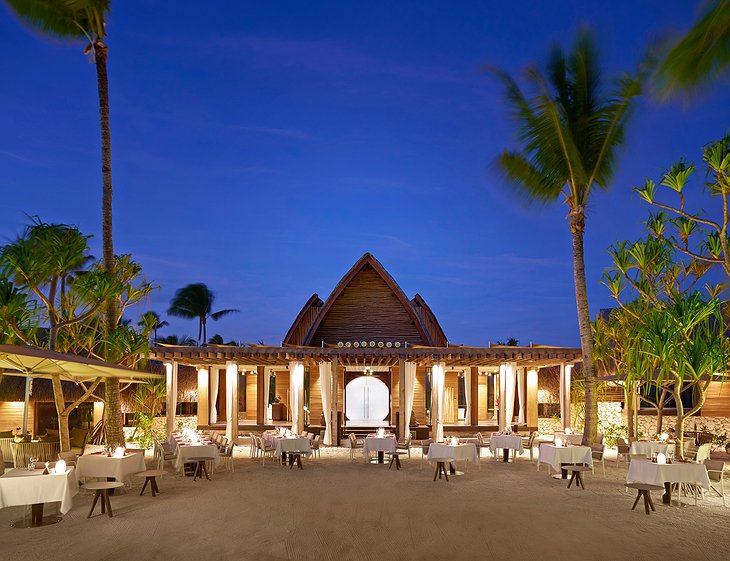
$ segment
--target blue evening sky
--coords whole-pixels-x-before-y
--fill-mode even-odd
[[[482,345],[512,336],[524,343],[578,345],[570,243],[565,206],[527,207],[493,169],[494,158],[515,140],[499,85],[479,67],[490,63],[515,74],[530,63],[543,63],[551,41],[571,42],[579,25],[589,23],[598,33],[606,74],[634,68],[653,38],[689,28],[699,5],[688,0],[587,0],[491,2],[217,2],[116,0],[108,24],[116,251],[132,254],[161,288],[135,315],[149,308],[164,314],[177,287],[203,281],[217,294],[216,308],[238,307],[241,312],[210,325],[208,334],[221,333],[225,339],[278,344],[306,299],[315,291],[324,299],[363,252],[372,251],[411,297],[418,291],[432,307],[451,342]],[[0,10],[0,187],[2,194],[1,241],[15,237],[34,214],[46,221],[72,223],[93,236],[93,253],[99,257],[101,188],[95,71],[77,46],[44,39],[20,26],[4,5]],[[590,208],[585,257],[592,314],[612,303],[599,278],[609,263],[606,249],[617,239],[637,239],[648,209],[630,190],[648,176],[655,177],[680,156],[699,159],[701,145],[724,134],[730,124],[727,79],[688,104],[642,100],[635,113],[610,193],[596,193]],[[197,334],[194,322],[168,318],[173,325],[160,334]]]

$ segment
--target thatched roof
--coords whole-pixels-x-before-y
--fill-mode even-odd
[[[26,377],[4,375],[0,377],[0,401],[16,402],[24,400],[25,385]],[[47,379],[34,379],[32,385],[31,402],[54,402],[54,397],[51,380]],[[71,402],[81,397],[85,391],[82,385],[69,382],[61,381],[64,392],[64,397],[67,402]],[[100,384],[94,392],[103,396],[103,384]]]

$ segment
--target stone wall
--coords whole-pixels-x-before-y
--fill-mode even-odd
[[[730,417],[697,417],[693,416],[685,421],[685,431],[691,431],[700,430],[703,425],[706,427],[707,432],[714,434],[726,434],[730,436]],[[639,415],[639,431],[645,435],[652,435],[656,434],[656,415]],[[663,431],[667,431],[675,426],[676,420],[676,416],[664,416],[662,425]]]
[[[175,422],[176,428],[182,424],[182,428],[189,428],[195,430],[197,427],[197,416],[176,416]],[[165,433],[166,431],[166,416],[158,416],[153,421],[152,428],[154,432]],[[135,428],[134,426],[125,426],[124,431],[125,439],[129,439],[134,432]]]
[[[541,435],[548,435],[552,436],[554,431],[561,430],[561,423],[560,419],[550,418],[538,418],[538,433]]]

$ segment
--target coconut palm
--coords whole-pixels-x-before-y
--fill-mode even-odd
[[[170,324],[166,321],[161,321],[160,317],[156,312],[148,311],[141,316],[137,324],[146,335],[152,335],[151,340],[152,338],[151,344],[156,344],[158,339],[157,330]]]
[[[199,323],[199,328],[197,340],[199,345],[202,341],[204,346],[207,339],[207,332],[206,327],[208,318],[216,321],[222,317],[240,311],[236,309],[228,309],[212,312],[212,308],[215,297],[212,291],[203,283],[193,283],[178,290],[175,295],[167,312],[170,315],[187,319],[198,319]]]
[[[675,93],[692,91],[702,84],[712,81],[726,71],[730,61],[730,0],[712,0],[706,3],[705,11],[692,28],[671,47],[660,63],[656,77],[656,84],[661,95],[666,97]]]
[[[610,93],[603,90],[594,39],[588,31],[581,31],[572,49],[568,54],[557,45],[551,51],[545,74],[532,65],[526,72],[529,93],[523,93],[516,81],[505,72],[497,70],[496,74],[505,86],[507,101],[514,114],[518,130],[519,149],[502,153],[498,162],[508,181],[531,200],[546,204],[562,198],[568,208],[568,219],[572,240],[573,273],[585,379],[585,412],[584,443],[594,443],[597,429],[597,408],[596,383],[592,347],[592,333],[586,284],[584,258],[584,237],[587,207],[593,187],[608,189],[614,170],[617,149],[623,142],[625,127],[633,100],[640,92],[639,78],[624,75],[616,80]]]
[[[112,176],[107,65],[106,18],[110,8],[110,0],[6,0],[22,21],[50,36],[65,39],[80,40],[85,42],[84,54],[89,55],[96,68],[101,140],[102,194],[102,234],[104,266],[110,275],[114,273],[115,261],[112,231]],[[115,378],[110,378],[105,385],[107,432],[111,444],[124,444],[119,381]],[[106,308],[105,321],[107,332],[111,333],[116,326],[117,316],[116,302],[108,301]]]

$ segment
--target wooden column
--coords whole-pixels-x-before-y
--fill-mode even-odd
[[[256,418],[257,424],[261,425],[265,424],[265,415],[267,408],[264,393],[265,385],[264,380],[265,374],[265,366],[259,365],[257,368],[257,399]]]
[[[538,427],[538,374],[537,369],[532,368],[528,370],[526,380],[526,423],[528,427]]]
[[[198,390],[197,403],[197,424],[200,426],[209,424],[210,417],[209,406],[209,374],[207,368],[200,367],[197,372],[198,376],[197,385]]]
[[[475,426],[479,424],[479,371],[478,367],[471,367],[471,377],[470,381],[471,387],[471,394],[470,415],[471,419],[469,421],[471,425]]]

